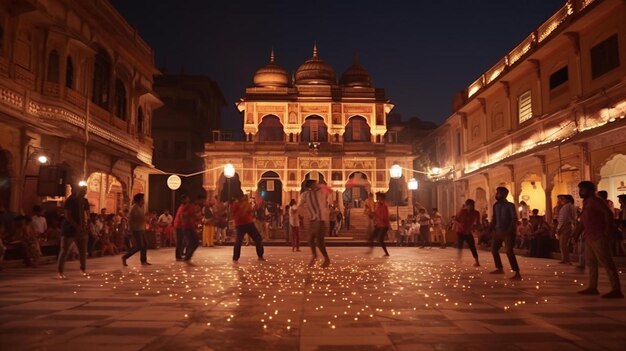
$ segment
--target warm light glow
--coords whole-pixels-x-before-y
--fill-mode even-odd
[[[44,155],[40,155],[37,160],[40,164],[44,164],[48,162],[48,160],[47,156]]]
[[[399,179],[402,175],[402,169],[400,165],[396,164],[395,164],[391,166],[389,170],[390,174],[390,177],[394,179]]]
[[[225,177],[230,179],[230,178],[234,177],[235,173],[235,168],[233,164],[231,163],[227,163],[224,167],[224,175]]]
[[[87,181],[83,180],[81,180],[80,182],[79,180],[78,186],[81,187],[86,187],[88,185]]]
[[[418,182],[415,178],[411,178],[408,182],[408,189],[411,190],[417,190],[418,188]]]
[[[435,175],[437,175],[441,174],[442,169],[440,167],[436,166],[435,166],[431,168],[431,173]]]

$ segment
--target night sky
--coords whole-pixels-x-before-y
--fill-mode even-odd
[[[371,73],[376,87],[385,88],[387,95],[396,106],[393,112],[401,114],[406,119],[413,116],[440,123],[450,115],[452,96],[472,82],[564,4],[566,0],[517,0],[343,1],[310,1],[306,2],[266,0],[247,1],[233,0],[110,0],[154,49],[158,68],[166,67],[168,73],[206,74],[218,83],[228,103],[223,112],[223,129],[240,130],[241,117],[233,103],[243,96],[245,87],[252,85],[252,78],[256,69],[268,62],[270,48],[275,47],[277,63],[293,73],[311,54],[313,42],[317,42],[320,56],[334,67],[338,79],[351,62],[356,51],[360,61]]]

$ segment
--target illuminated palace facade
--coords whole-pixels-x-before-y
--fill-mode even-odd
[[[62,201],[69,190],[67,185],[83,180],[88,182],[87,197],[94,212],[104,208],[111,212],[129,206],[132,193],[147,191],[148,177],[152,162],[151,113],[161,103],[152,91],[153,75],[158,73],[154,65],[153,51],[107,0],[84,1],[80,0],[0,0],[0,205],[12,211],[30,213],[33,204],[48,204],[52,207]]]
[[[386,142],[387,117],[393,106],[385,96],[383,89],[374,88],[369,72],[359,64],[357,59],[343,74],[338,84],[333,67],[320,58],[315,46],[312,56],[298,68],[292,80],[288,77],[287,70],[277,65],[273,51],[269,63],[257,70],[254,76],[254,86],[247,88],[245,96],[236,104],[242,114],[245,142],[217,141],[206,144],[204,156],[207,170],[204,177],[204,186],[208,193],[225,198],[223,168],[228,161],[234,165],[237,173],[233,180],[245,193],[258,194],[268,201],[282,205],[286,204],[292,199],[297,199],[305,179],[315,179],[329,185],[335,193],[334,200],[340,207],[366,197],[368,192],[387,191],[391,185],[396,188],[403,205],[407,203],[406,179],[411,176],[408,172],[399,182],[390,182],[389,169],[394,162],[410,170],[413,161],[411,146]]]
[[[421,194],[445,211],[446,217],[454,214],[466,198],[475,199],[481,212],[490,214],[496,186],[507,186],[511,191],[510,200],[516,203],[524,201],[551,219],[558,194],[567,193],[575,196],[579,205],[577,183],[582,180],[590,180],[609,193],[609,198],[618,205],[617,195],[626,193],[626,67],[626,3],[622,0],[570,0],[542,25],[455,98],[453,114],[424,142],[424,146],[445,171],[434,183],[432,194]]]

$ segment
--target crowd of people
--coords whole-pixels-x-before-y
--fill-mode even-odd
[[[299,251],[304,212],[308,214],[308,241],[313,255],[309,265],[315,265],[318,250],[323,257],[322,268],[331,265],[324,237],[336,235],[343,222],[343,214],[336,205],[328,204],[330,189],[308,179],[299,202],[293,200],[283,209],[276,205],[241,195],[229,203],[200,196],[194,201],[184,194],[174,216],[167,209],[159,216],[153,212],[146,212],[144,194],[134,194],[132,207],[128,211],[91,213],[84,187],[74,187],[71,195],[67,198],[62,212],[49,211],[45,214],[40,206],[33,207],[33,216],[13,215],[0,207],[0,256],[11,250],[18,252],[27,266],[37,266],[44,248],[56,245],[58,249],[58,277],[64,278],[65,261],[70,257],[79,257],[81,273],[86,274],[86,258],[97,252],[103,255],[115,255],[125,252],[121,258],[123,266],[138,251],[141,265],[149,265],[147,251],[149,239],[146,232],[159,233],[163,246],[175,246],[175,259],[189,263],[198,245],[211,246],[228,241],[229,218],[233,219],[235,230],[233,262],[238,262],[242,247],[249,237],[254,241],[258,260],[265,261],[263,241],[270,238],[270,228],[285,227],[286,238],[291,243],[293,252]],[[370,194],[362,206],[368,222],[366,230],[371,253],[376,244],[381,245],[385,256],[389,256],[386,241],[403,246],[412,244],[421,248],[445,247],[448,242],[455,241],[460,257],[464,244],[468,245],[474,259],[474,266],[480,266],[475,235],[479,245],[490,246],[495,268],[491,274],[505,274],[499,251],[503,246],[513,275],[510,279],[521,280],[515,249],[524,250],[532,257],[551,257],[554,247],[560,251],[561,264],[572,265],[572,253],[578,253],[577,270],[589,269],[590,280],[587,288],[580,294],[597,295],[598,265],[605,267],[613,290],[602,297],[623,298],[613,256],[624,255],[623,239],[626,232],[626,194],[618,196],[620,206],[617,210],[604,191],[597,192],[593,183],[585,181],[579,184],[579,196],[583,199],[582,207],[576,207],[573,195],[559,194],[552,223],[548,223],[537,209],[531,209],[526,202],[520,202],[519,208],[507,200],[509,190],[501,186],[496,189],[491,221],[476,209],[474,200],[467,199],[457,214],[446,224],[436,207],[429,214],[424,207],[402,220],[399,228],[393,228],[385,193]]]

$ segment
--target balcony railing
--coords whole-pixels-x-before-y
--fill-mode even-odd
[[[45,83],[44,81],[44,89],[43,91],[44,95],[54,97],[59,97],[60,95],[59,83],[50,82],[46,81]]]
[[[81,110],[85,110],[87,102],[87,98],[78,92],[72,89],[66,87],[65,92],[65,100],[71,104],[77,107]]]
[[[20,84],[31,90],[35,90],[35,74],[32,72],[18,65],[14,65],[13,69],[14,73],[15,80]]]

